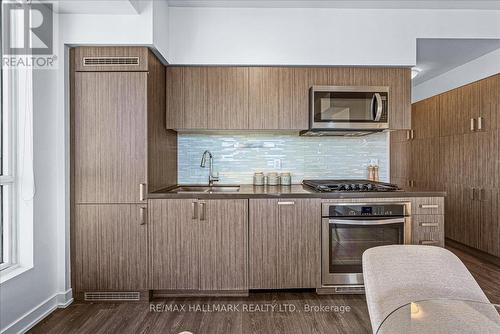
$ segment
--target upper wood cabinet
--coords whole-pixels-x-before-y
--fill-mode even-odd
[[[208,129],[249,129],[248,98],[248,89],[249,85],[248,76],[248,67],[206,67],[207,77],[207,104]],[[193,116],[191,114],[187,114],[188,118]]]
[[[317,199],[250,199],[249,246],[249,274],[250,288],[259,289],[304,288],[315,288],[320,286],[320,250],[321,238],[320,234],[321,216],[321,200]]]
[[[309,88],[314,85],[388,86],[390,95],[389,112],[390,129],[409,129],[411,123],[410,110],[410,99],[411,91],[410,68],[362,68],[340,67],[209,67],[174,66],[167,68],[167,129],[191,129],[300,130],[307,129],[309,125]]]
[[[280,76],[281,69],[273,67],[251,67],[249,70],[249,116],[249,129],[274,129],[283,128],[282,124],[283,120],[280,116],[280,96],[282,92]]]
[[[208,83],[207,68],[203,67],[187,67],[176,69],[182,71],[183,78],[182,93],[184,98],[183,101],[183,112],[181,113],[183,118],[183,127],[191,129],[204,129],[208,127]]]
[[[167,199],[163,200],[148,200],[149,212],[150,276],[150,289],[165,290],[174,290],[233,291],[248,290],[247,277],[248,254],[247,250],[248,230],[248,201],[243,199],[239,200],[222,200]]]
[[[440,114],[441,110],[440,101],[440,96],[435,96],[413,104],[411,116],[412,121],[411,124],[411,129],[413,130],[412,139],[421,139],[439,137],[440,133]]]

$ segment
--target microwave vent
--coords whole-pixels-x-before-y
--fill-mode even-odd
[[[139,57],[83,57],[83,66],[139,66]]]

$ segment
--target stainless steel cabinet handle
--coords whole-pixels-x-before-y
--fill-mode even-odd
[[[139,201],[145,201],[145,192],[146,184],[144,183],[140,183],[139,188]]]
[[[147,216],[146,212],[147,208],[145,207],[141,207],[139,208],[140,212],[140,225],[146,225]]]
[[[421,222],[419,225],[422,227],[438,227],[439,225],[439,223],[425,222]]]
[[[478,130],[482,130],[483,128],[483,119],[482,117],[478,117],[477,120],[477,128]]]
[[[205,221],[206,219],[206,203],[202,202],[200,202],[200,221]]]
[[[413,129],[409,132],[411,132],[411,139],[413,140],[415,137],[415,133]]]
[[[419,244],[424,245],[430,245],[439,244],[439,241],[431,240],[421,240],[420,239]]]
[[[293,205],[296,203],[293,201],[282,201],[278,202],[278,205]]]
[[[406,130],[406,136],[407,140],[410,140],[411,138],[411,130]]]
[[[192,202],[192,220],[196,220],[198,217],[198,203],[196,202]]]
[[[420,203],[419,208],[426,209],[432,209],[439,208],[439,205],[435,204],[421,204]]]
[[[470,198],[471,200],[475,200],[475,194],[476,190],[475,188],[471,188],[470,191]]]
[[[475,120],[476,119],[472,118],[470,120],[470,129],[471,131],[475,131]]]
[[[485,197],[485,190],[486,189],[482,188],[480,189],[479,190],[479,201],[484,201]]]

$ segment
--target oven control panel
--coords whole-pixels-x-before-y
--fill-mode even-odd
[[[406,206],[403,204],[372,204],[364,205],[353,203],[355,204],[329,205],[329,217],[403,217],[409,215],[406,211]]]

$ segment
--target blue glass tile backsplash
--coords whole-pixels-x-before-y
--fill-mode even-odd
[[[178,184],[206,184],[208,177],[208,168],[200,168],[200,162],[203,150],[210,150],[214,157],[214,171],[219,172],[220,184],[251,184],[253,180],[253,173],[257,171],[270,172],[291,172],[293,183],[299,183],[304,179],[313,179],[326,178],[331,179],[354,178],[367,178],[367,168],[370,163],[377,163],[380,168],[380,181],[389,181],[389,133],[378,133],[362,137],[302,137],[295,134],[265,133],[225,134],[198,134],[178,133]]]

